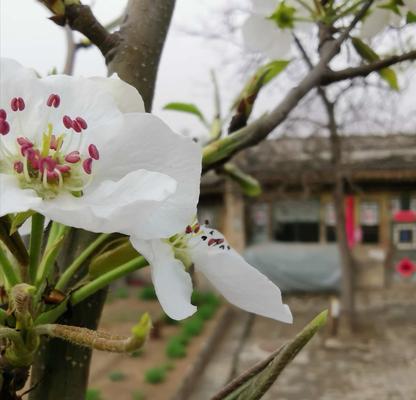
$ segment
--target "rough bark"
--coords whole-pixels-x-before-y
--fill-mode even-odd
[[[119,32],[120,39],[119,44],[111,51],[115,54],[110,54],[108,66],[109,73],[116,73],[124,80],[138,89],[144,100],[146,110],[150,112],[153,99],[159,63],[175,4],[175,0],[129,0],[126,11],[126,17]]]

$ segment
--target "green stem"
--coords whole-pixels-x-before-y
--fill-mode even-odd
[[[3,274],[6,279],[9,286],[10,287],[12,287],[21,282],[12,264],[4,250],[3,250],[0,245],[0,266],[1,264]]]
[[[88,246],[72,263],[65,271],[59,279],[56,285],[56,289],[63,291],[67,285],[70,280],[82,265],[100,245],[108,239],[112,235],[108,234],[102,234]]]
[[[64,237],[69,230],[69,227],[55,222],[53,222],[49,235],[45,250],[42,259],[36,272],[35,284],[38,289],[46,280],[50,275],[55,262],[62,245]]]
[[[30,282],[34,282],[36,278],[36,270],[38,266],[40,258],[42,242],[44,226],[45,217],[42,215],[37,213],[32,216],[32,223],[30,240],[29,247],[29,274]]]
[[[8,317],[8,316],[7,312],[3,309],[0,308],[0,325],[3,325],[4,326],[6,321]]]
[[[144,267],[148,265],[148,263],[144,257],[140,256],[100,276],[91,282],[82,287],[73,293],[71,297],[71,302],[74,306],[79,303],[94,293],[103,288],[112,282],[136,270]]]
[[[144,257],[140,256],[100,276],[74,292],[70,298],[70,303],[72,307],[78,304],[88,297],[92,295],[108,285],[112,282],[134,271],[142,268],[148,265],[148,263]],[[67,310],[67,306],[68,300],[63,302],[53,309],[39,315],[39,316],[35,321],[35,325],[39,325],[43,324],[52,323]]]

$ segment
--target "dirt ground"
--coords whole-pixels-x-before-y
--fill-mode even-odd
[[[193,338],[187,348],[187,354],[186,358],[169,361],[165,354],[166,340],[178,333],[181,328],[177,325],[167,325],[162,330],[162,339],[149,339],[142,354],[137,357],[133,357],[129,355],[107,353],[95,351],[92,360],[89,387],[95,390],[99,390],[101,394],[100,400],[162,400],[169,399],[177,389],[183,376],[192,362],[199,353],[204,342],[211,332],[222,311],[218,310],[215,317],[205,324],[203,334]],[[140,314],[146,311],[150,313],[153,322],[159,317],[162,311],[157,301],[144,301],[136,299],[136,291],[131,289],[129,299],[117,299],[106,305],[100,326],[101,330],[118,334],[129,335],[131,328],[137,321]],[[171,363],[171,369],[167,373],[167,378],[162,384],[150,384],[145,382],[144,377],[145,371],[150,368],[163,366]],[[121,376],[120,380],[110,378],[115,375]]]
[[[312,340],[283,373],[271,390],[264,396],[265,400],[416,400],[416,293],[413,287],[400,289],[360,293],[358,298],[359,310],[359,333],[353,337],[342,335],[342,339],[327,339],[327,332],[323,332]],[[256,317],[251,333],[239,355],[239,368],[240,372],[260,360],[291,337],[319,312],[328,306],[328,298],[324,296],[291,296],[287,299],[295,317],[294,325],[283,325],[264,318]],[[214,355],[200,382],[196,382],[192,400],[208,400],[224,383],[224,378],[229,374],[229,362],[236,347],[235,343],[239,333],[237,320],[231,334],[218,346],[221,350]],[[245,320],[240,316],[240,324]]]

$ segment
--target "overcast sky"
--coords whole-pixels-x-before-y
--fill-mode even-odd
[[[210,40],[185,33],[183,28],[199,30],[204,22],[209,22],[218,17],[218,10],[233,3],[240,6],[247,3],[241,0],[230,0],[226,3],[222,0],[177,0],[172,26],[165,46],[158,77],[154,107],[154,112],[162,118],[176,130],[197,132],[202,129],[194,118],[163,110],[163,105],[171,101],[195,102],[209,115],[212,111],[212,92],[210,84],[210,70],[215,69],[219,76],[220,85],[225,98],[223,103],[227,105],[244,83],[239,75],[235,73],[241,58],[241,49],[229,41]],[[62,71],[66,52],[65,37],[63,30],[47,19],[51,13],[35,0],[0,0],[0,56],[13,58],[25,65],[33,67],[41,74],[45,74],[54,67]],[[78,51],[75,74],[87,76],[107,74],[104,61],[98,50],[93,47],[91,49]],[[121,13],[125,6],[127,0],[95,0],[94,12],[100,21],[104,23],[111,21]],[[272,107],[287,89],[270,90],[262,95],[255,111],[257,115]],[[404,109],[416,109],[414,97],[416,86],[416,80],[413,78],[412,89],[399,99]],[[234,62],[233,67],[224,68],[224,61],[227,57]]]

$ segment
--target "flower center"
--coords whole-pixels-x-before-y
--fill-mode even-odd
[[[219,232],[208,227],[208,222],[201,226],[197,221],[192,225],[188,225],[183,233],[178,234],[171,237],[167,241],[172,247],[176,258],[184,264],[186,269],[189,269],[192,264],[192,260],[188,250],[191,248],[201,245],[226,251],[230,250],[231,248],[224,238]]]
[[[90,144],[87,149],[88,154],[82,154],[84,136],[88,126],[84,118],[78,116],[74,118],[67,115],[63,116],[62,121],[65,131],[57,133],[52,124],[48,122],[46,131],[42,133],[41,137],[31,140],[23,136],[18,136],[13,144],[7,143],[2,139],[11,132],[11,128],[6,111],[0,108],[0,153],[5,164],[0,166],[7,172],[16,176],[22,188],[30,188],[36,191],[39,196],[45,199],[55,198],[61,191],[66,191],[77,197],[82,196],[83,191],[92,179],[93,162],[99,159],[99,152],[95,144]],[[22,131],[22,125],[19,113],[25,111],[26,105],[22,97],[14,97],[10,103],[12,112],[16,113],[17,127]],[[51,94],[46,101],[46,106],[52,110],[58,108],[61,102],[60,96],[56,94]]]

